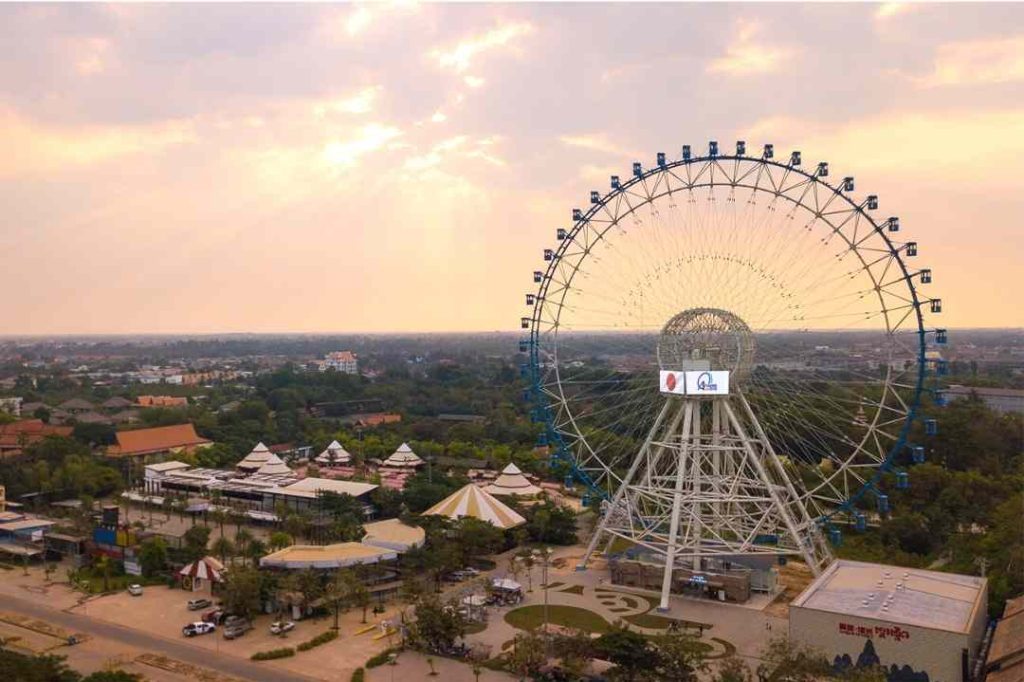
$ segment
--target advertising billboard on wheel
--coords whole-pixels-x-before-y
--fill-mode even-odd
[[[686,389],[686,395],[727,395],[729,391],[729,371],[689,371],[685,373]]]
[[[729,371],[681,371],[661,370],[659,385],[661,393],[673,395],[690,395],[695,396],[708,395],[727,395],[729,391]]]

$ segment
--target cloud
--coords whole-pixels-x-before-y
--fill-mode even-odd
[[[360,158],[367,154],[380,149],[401,135],[402,131],[395,127],[376,123],[372,123],[361,128],[356,132],[355,136],[347,139],[331,141],[324,146],[322,154],[325,161],[334,167],[348,168],[356,165]]]
[[[480,159],[494,166],[502,167],[506,165],[505,160],[496,155],[493,151],[493,147],[497,145],[499,138],[493,136],[472,140],[467,136],[461,135],[443,140],[435,145],[425,154],[407,159],[403,167],[407,171],[421,171],[439,166],[445,158],[452,155],[466,159]]]
[[[463,80],[466,85],[471,88],[478,88],[484,85],[486,81],[484,78],[470,75],[466,75]]]
[[[71,52],[75,70],[82,75],[92,75],[104,72],[112,61],[112,43],[105,38],[91,37],[89,38],[75,38],[70,40],[69,48]]]
[[[590,134],[564,135],[559,137],[559,141],[568,146],[583,148],[588,150],[601,152],[607,154],[624,155],[628,155],[628,152],[609,140],[607,136],[603,133],[592,133]]]
[[[0,148],[5,149],[0,159],[0,178],[42,173],[52,173],[92,166],[114,159],[136,154],[158,152],[167,148],[192,142],[196,139],[192,123],[184,120],[145,125],[64,127],[44,125],[24,118],[10,111],[0,111]]]
[[[345,32],[350,36],[354,36],[364,31],[370,24],[372,20],[372,13],[367,7],[359,7],[349,15],[344,24]]]
[[[884,21],[900,15],[907,14],[920,8],[920,4],[903,2],[884,2],[879,5],[874,14],[875,21]]]
[[[533,26],[525,22],[519,22],[497,27],[481,34],[465,38],[449,49],[436,49],[431,52],[431,56],[435,58],[440,66],[461,73],[466,71],[476,57],[485,52],[508,45],[515,40],[529,34],[533,31]]]
[[[947,179],[962,183],[969,177],[988,184],[1013,183],[1023,169],[1020,159],[1024,157],[1024,111],[1018,109],[972,110],[894,112],[836,125],[803,118],[780,117],[764,119],[745,131],[745,140],[776,143],[776,157],[788,156],[786,149],[802,149],[806,165],[810,166],[818,154],[828,154],[836,176],[840,178],[844,168],[900,176],[902,183],[909,176],[926,180]],[[990,172],[993,167],[1003,169],[1001,173]]]
[[[760,24],[740,19],[737,23],[736,38],[726,49],[725,55],[712,60],[707,67],[708,73],[721,73],[738,76],[778,72],[798,51],[789,46],[769,45],[754,40],[761,31]]]
[[[1024,80],[1024,35],[1008,38],[952,42],[941,45],[937,49],[932,74],[914,79],[919,86],[926,88],[970,84],[996,84]]]
[[[447,120],[447,116],[439,110],[433,114],[431,118],[431,122],[436,123],[441,123]]]
[[[384,89],[378,85],[364,88],[352,95],[338,99],[319,104],[314,107],[314,112],[317,117],[322,118],[330,113],[362,114],[371,112],[379,94]]]

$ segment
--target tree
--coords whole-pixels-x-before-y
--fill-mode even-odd
[[[82,682],[144,682],[145,678],[141,674],[127,672],[122,670],[113,670],[109,671],[101,671],[95,672],[83,678]]]
[[[825,656],[819,651],[792,642],[783,636],[771,639],[761,651],[762,663],[758,664],[757,673],[758,679],[767,682],[814,682],[830,676],[832,668]]]
[[[248,547],[254,538],[251,532],[246,528],[239,526],[237,529],[235,536],[235,540],[236,552],[243,557],[248,557]]]
[[[457,546],[461,548],[462,564],[468,563],[474,557],[493,553],[500,550],[504,543],[504,535],[502,531],[492,524],[472,517],[463,517],[456,524]]]
[[[334,620],[333,629],[339,630],[339,618],[341,606],[347,599],[350,593],[352,582],[349,569],[343,569],[335,572],[325,587],[324,597],[326,602],[332,606],[334,611]]]
[[[222,535],[214,541],[211,549],[220,559],[222,564],[226,563],[226,558],[233,555],[235,548],[234,544],[226,537]]]
[[[409,627],[410,637],[415,645],[429,652],[439,653],[451,649],[455,643],[465,632],[465,624],[456,607],[451,604],[444,604],[435,596],[421,598],[415,609],[416,621]]]
[[[652,661],[656,660],[655,652],[648,640],[644,636],[621,625],[617,624],[607,633],[598,638],[595,643],[595,648],[597,655],[615,664],[614,668],[608,672],[618,680],[632,681],[639,679],[643,672],[651,670]]]
[[[267,552],[264,544],[260,539],[255,539],[250,542],[246,548],[246,557],[252,560],[252,566],[254,567],[258,566],[259,559],[263,557]]]
[[[262,576],[257,569],[245,566],[236,566],[225,574],[225,581],[223,585],[222,599],[226,610],[230,613],[249,618],[260,609],[262,585]]]
[[[27,656],[0,647],[0,675],[6,680],[21,682],[78,682],[82,679],[78,673],[68,667],[64,662],[64,657],[51,655]]]
[[[366,624],[367,611],[370,601],[370,593],[363,582],[358,576],[354,575],[351,590],[351,600],[354,605],[362,609],[362,617],[361,622]]]
[[[536,676],[542,666],[546,663],[545,644],[543,639],[537,634],[533,632],[528,632],[515,635],[512,650],[508,656],[509,667],[523,680]]]
[[[288,533],[281,531],[275,531],[269,536],[268,547],[271,551],[276,551],[291,546],[293,543],[293,539]]]
[[[167,561],[167,546],[165,541],[159,537],[153,537],[143,542],[140,547],[139,552],[139,562],[144,576],[150,577],[160,572],[165,568]]]
[[[657,664],[654,672],[657,678],[669,682],[697,682],[699,673],[703,673],[707,671],[703,652],[697,639],[689,635],[677,634],[667,634],[655,638],[654,643],[658,651]]]
[[[298,588],[302,598],[302,609],[305,611],[310,608],[313,603],[323,595],[323,585],[317,572],[311,569],[301,570],[297,575]]]
[[[730,655],[719,663],[714,680],[716,682],[751,682],[752,679],[750,670],[746,663],[734,655]]]
[[[101,555],[95,564],[96,569],[102,573],[103,581],[103,591],[105,592],[109,591],[109,581],[112,561],[109,556]]]
[[[557,636],[553,648],[560,658],[562,671],[572,680],[583,678],[587,667],[594,656],[594,648],[593,641],[587,633],[577,630],[573,634]]]
[[[565,545],[573,545],[577,540],[577,523],[575,513],[569,509],[556,504],[547,499],[542,504],[533,506],[526,512],[527,520],[526,531],[532,541],[548,544]]]
[[[207,555],[207,547],[211,531],[210,527],[202,526],[191,526],[185,533],[183,537],[184,541],[183,555],[184,555],[186,562],[192,562],[202,558]]]

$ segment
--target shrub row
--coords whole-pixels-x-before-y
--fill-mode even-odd
[[[351,682],[364,682],[365,678],[365,673],[364,669],[360,667],[355,670],[350,678]]]
[[[270,660],[290,657],[295,655],[295,649],[291,647],[282,648],[256,653],[251,656],[251,660],[257,661]]]
[[[399,651],[399,648],[389,648],[370,658],[365,664],[365,668],[369,669],[377,667],[388,663],[390,655]]]
[[[334,640],[338,637],[338,632],[334,630],[328,630],[311,639],[301,643],[296,647],[298,651],[306,651]]]

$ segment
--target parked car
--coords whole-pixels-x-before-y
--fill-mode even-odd
[[[143,587],[139,584],[130,584],[127,589],[128,593],[133,596],[141,596],[143,593]]]
[[[226,612],[222,608],[217,608],[203,614],[202,621],[217,624],[222,624],[227,616]]]
[[[189,610],[198,610],[212,606],[212,600],[205,598],[197,598],[189,600],[187,606]]]
[[[291,621],[276,621],[270,625],[270,633],[277,635],[287,633],[295,628],[295,623]]]
[[[253,628],[252,622],[244,619],[240,619],[232,622],[226,621],[224,626],[223,635],[225,639],[234,639],[240,637]]]
[[[211,633],[215,631],[216,627],[213,623],[209,623],[200,621],[191,623],[183,627],[182,634],[187,637],[191,637],[199,635]]]
[[[482,573],[478,569],[471,567],[466,567],[461,570],[467,577],[477,577]]]

